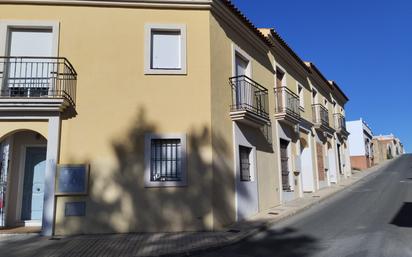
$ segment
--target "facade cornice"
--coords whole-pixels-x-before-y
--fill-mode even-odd
[[[251,45],[259,50],[269,51],[268,47],[272,46],[271,42],[248,20],[246,16],[232,4],[230,0],[0,0],[0,4],[27,5],[45,5],[68,6],[78,6],[124,8],[142,8],[165,9],[179,9],[202,10],[209,10],[214,14],[218,16],[229,25],[243,36],[243,38],[249,41]]]
[[[107,7],[140,8],[153,8],[166,9],[170,8],[187,9],[210,9],[213,0],[0,0],[0,4],[5,4],[38,5],[48,5],[71,6],[86,6]]]

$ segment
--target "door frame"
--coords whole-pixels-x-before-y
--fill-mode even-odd
[[[16,220],[20,221],[21,224],[25,225],[25,222],[21,219],[23,194],[24,188],[23,189],[24,182],[26,159],[27,148],[32,147],[46,148],[46,161],[47,159],[47,144],[25,144],[21,147],[20,151],[21,157],[19,161],[18,180],[17,196],[16,213]],[[41,221],[39,225],[41,226]]]
[[[282,177],[283,177],[282,172],[282,153],[281,149],[282,141],[287,142],[286,151],[287,156],[288,160],[287,159],[288,171],[288,182],[290,189],[290,191],[287,191],[283,190],[283,179],[281,182],[282,187],[282,191],[287,192],[294,192],[295,190],[294,185],[291,180],[292,169],[292,160],[293,156],[291,148],[292,140],[283,138],[284,137],[279,137],[279,152],[281,168],[280,172]]]
[[[5,141],[7,145],[8,143],[9,150],[7,158],[7,163],[8,161],[6,172],[7,176],[6,185],[6,191],[4,195],[3,196],[3,203],[5,203],[3,207],[3,222],[2,226],[5,227],[7,226],[8,215],[9,203],[10,196],[9,195],[9,190],[11,182],[10,179],[11,179],[10,174],[10,165],[11,161],[13,158],[13,152],[12,150],[14,146],[14,144],[13,139],[12,141],[8,135],[1,143],[0,146],[1,151],[1,155],[3,155],[3,144]],[[1,159],[3,157],[1,156],[0,156]]]
[[[235,195],[235,214],[236,222],[251,216],[259,212],[259,199],[258,180],[257,159],[257,155],[256,146],[252,145],[243,133],[242,130],[235,121],[232,121],[233,145],[233,150],[234,156],[233,160],[234,164]],[[240,181],[240,165],[239,146],[245,146],[251,148],[250,159],[251,164],[250,167],[250,171],[251,181]],[[249,195],[248,200],[249,205],[247,209],[248,212],[244,211],[246,209],[242,209],[244,201],[242,201],[242,194],[238,192],[243,189],[248,191]],[[242,217],[242,213],[247,216]]]
[[[19,20],[0,20],[0,40],[0,56],[4,55],[8,55],[10,36],[10,30],[15,29],[26,29],[30,30],[41,29],[51,29],[52,37],[52,56],[57,57],[59,56],[59,45],[60,23],[57,21],[47,21]],[[3,88],[3,82],[4,81],[0,80],[0,88]],[[4,69],[2,64],[0,64],[0,70]]]
[[[246,61],[248,61],[248,63],[247,67],[245,71],[245,75],[250,78],[253,79],[252,76],[252,57],[249,55],[242,49],[238,46],[236,44],[232,43],[232,77],[236,76],[236,55],[238,55]]]
[[[324,183],[326,182],[327,183],[325,163],[326,156],[325,151],[325,146],[323,142],[321,141],[317,141],[316,139],[315,144],[315,152],[316,160],[317,166],[316,164],[317,169],[316,174],[317,172],[318,188],[319,189],[325,187]],[[321,174],[322,176],[323,179],[321,179]],[[320,149],[322,151],[319,153]],[[320,169],[323,168],[323,170]],[[323,171],[323,175],[322,173]]]
[[[0,20],[0,38],[5,39],[6,40],[0,40],[0,55],[6,55],[8,50],[9,40],[9,29],[26,29],[30,30],[30,29],[34,30],[39,29],[51,29],[52,33],[53,40],[53,44],[52,50],[53,56],[58,56],[59,42],[59,33],[60,25],[58,21],[46,21],[20,20]]]
[[[313,166],[314,161],[313,158],[313,146],[312,137],[310,133],[307,134],[308,139],[307,141],[307,145],[305,148],[301,149],[301,163],[302,171],[301,169],[302,187],[302,193],[305,192],[315,192],[316,188],[315,177]]]

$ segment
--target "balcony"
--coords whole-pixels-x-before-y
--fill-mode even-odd
[[[312,106],[313,118],[313,122],[315,126],[315,128],[325,129],[326,130],[330,128],[329,123],[329,116],[328,111],[323,105],[319,104],[313,104]]]
[[[0,111],[56,111],[63,112],[70,109],[75,112],[76,100],[76,92],[77,74],[74,68],[66,58],[58,57],[17,57],[8,56],[4,57],[0,57]]]
[[[298,124],[300,120],[299,96],[294,93],[285,87],[279,87],[274,90],[276,102],[275,107],[275,118],[281,120],[288,122],[294,125]]]
[[[336,113],[332,116],[334,116],[334,123],[336,132],[343,135],[348,136],[349,134],[347,130],[346,129],[346,122],[345,118],[342,114],[338,113]]]
[[[229,79],[232,90],[232,103],[231,107],[230,116],[232,120],[242,122],[255,127],[260,127],[271,123],[270,122],[268,111],[268,90],[253,80],[246,76],[242,75],[242,76],[233,77]]]

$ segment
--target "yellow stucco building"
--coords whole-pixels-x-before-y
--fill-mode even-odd
[[[90,1],[82,0],[15,0],[0,2],[0,132],[2,161],[1,172],[1,226],[42,226],[43,235],[64,234],[218,230],[227,225],[329,185],[351,175],[343,108],[348,99],[335,82],[327,80],[314,64],[303,62],[273,29],[257,29],[227,0]]]

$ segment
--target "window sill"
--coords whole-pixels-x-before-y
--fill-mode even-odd
[[[158,187],[156,188],[165,187],[185,187],[187,186],[187,182],[185,181],[177,181],[161,182],[157,182],[151,181],[149,182],[145,182],[145,187],[147,188],[151,188]]]
[[[169,70],[155,69],[146,68],[144,71],[144,74],[147,75],[187,75],[186,69],[173,70]]]

